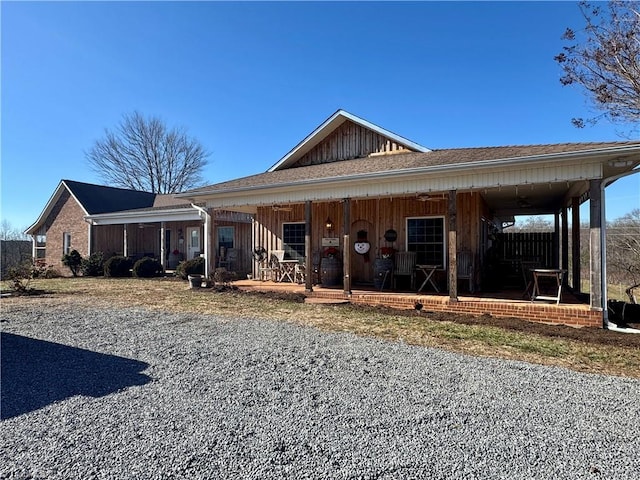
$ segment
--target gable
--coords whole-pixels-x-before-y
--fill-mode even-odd
[[[305,166],[323,163],[330,163],[369,156],[367,155],[400,152],[428,152],[429,149],[347,112],[343,110],[338,110],[269,169],[268,173],[299,166]]]
[[[302,156],[298,161],[292,164],[290,168],[327,163],[365,157],[375,154],[396,153],[402,153],[412,151],[407,146],[392,138],[355,123],[351,120],[347,120],[310,151]]]

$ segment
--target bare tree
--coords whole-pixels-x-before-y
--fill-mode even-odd
[[[174,193],[198,186],[202,183],[201,171],[207,163],[208,154],[197,140],[188,136],[183,128],[168,129],[162,120],[156,117],[145,118],[142,114],[135,112],[129,115],[125,115],[115,131],[105,130],[105,137],[97,141],[86,154],[89,164],[109,185],[156,193]]]
[[[4,241],[15,240],[30,240],[30,237],[24,233],[24,229],[15,228],[9,220],[3,219],[0,223],[0,240],[6,240]]]
[[[640,287],[640,209],[634,209],[633,211],[609,223],[607,227],[607,254],[608,274],[612,277],[612,280],[629,285],[626,292],[631,301],[635,303],[635,299],[632,292],[635,288]]]
[[[568,27],[562,38],[569,43],[555,59],[563,69],[564,75],[560,80],[563,85],[577,84],[583,87],[596,109],[603,113],[585,121],[593,124],[603,117],[620,124],[629,122],[636,123],[640,120],[640,3],[636,1],[627,1],[616,0],[608,2],[608,8],[580,1],[580,8],[586,22],[585,28],[579,32]],[[580,128],[586,124],[583,118],[574,118],[571,123]]]

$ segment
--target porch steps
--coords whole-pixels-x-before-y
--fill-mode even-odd
[[[347,304],[352,303],[347,299],[330,298],[314,297],[306,297],[303,303],[314,304],[325,304],[325,305],[329,304],[336,305],[343,304]]]

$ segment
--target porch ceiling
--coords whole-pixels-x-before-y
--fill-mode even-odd
[[[575,196],[580,197],[588,191],[588,184],[584,181],[578,182],[560,182],[499,187],[486,189],[481,193],[489,208],[499,217],[507,217],[515,215],[526,215],[549,214],[556,212],[565,204],[570,197]]]

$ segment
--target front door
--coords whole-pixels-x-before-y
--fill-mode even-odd
[[[188,252],[187,250],[188,259],[192,259],[198,256],[201,252],[201,231],[200,227],[187,227],[187,242]]]
[[[351,248],[350,256],[351,260],[351,271],[352,281],[354,285],[358,284],[363,285],[373,284],[373,263],[375,259],[375,250],[374,246],[370,244],[370,250],[365,254],[360,254],[354,250],[354,242],[375,242],[377,238],[376,232],[372,223],[363,219],[359,219],[352,223],[350,232],[351,244],[348,248]]]

